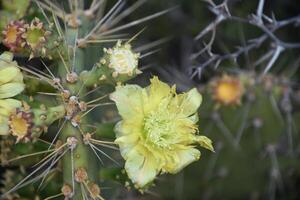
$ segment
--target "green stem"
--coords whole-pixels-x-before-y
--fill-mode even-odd
[[[60,139],[65,142],[66,142],[69,137],[75,137],[78,141],[76,148],[74,149],[72,154],[70,151],[65,154],[62,160],[63,166],[63,175],[64,183],[70,185],[68,186],[73,186],[73,182],[75,184],[73,189],[74,193],[73,200],[81,200],[82,198],[80,186],[80,184],[76,182],[73,178],[74,178],[74,174],[72,177],[72,172],[75,173],[75,171],[79,168],[83,168],[87,171],[89,179],[90,180],[94,182],[97,182],[95,174],[97,174],[97,166],[95,162],[95,159],[91,151],[88,147],[88,146],[83,143],[82,136],[78,128],[73,127],[71,123],[70,122],[66,122],[65,126],[63,129]],[[73,159],[72,157],[73,154]]]
[[[33,109],[32,111],[34,115],[34,119],[33,120],[35,127],[32,131],[32,136],[39,137],[41,133],[42,134],[44,130],[47,130],[50,125],[56,121],[60,119],[64,118],[65,114],[65,109],[64,105],[58,105],[60,106],[50,107],[46,107],[43,109]]]
[[[79,128],[72,125],[71,121],[66,121],[66,122],[60,134],[60,139],[63,143],[67,142],[68,138],[72,137],[76,138],[78,142],[74,150],[70,150],[63,156],[62,161],[63,179],[64,183],[72,187],[74,186],[73,191],[75,195],[71,198],[74,200],[82,200],[82,193],[81,188],[79,183],[74,180],[76,170],[80,168],[84,168],[88,174],[88,178],[90,181],[97,182],[97,163],[94,154],[88,145],[84,144],[83,139],[82,133]],[[75,58],[72,53],[73,57],[69,63],[69,69],[73,69],[73,71],[77,73],[81,71],[85,67],[84,64],[85,63],[84,54],[83,50],[77,48],[75,54]],[[78,80],[77,82],[72,84],[65,82],[63,84],[64,88],[69,90],[71,93],[71,95],[77,95],[79,91],[85,92],[85,88],[82,81]],[[67,40],[70,46],[74,46],[76,37],[78,39],[78,30],[69,28],[66,34]],[[61,78],[66,76],[66,70],[65,71],[63,67],[59,72]],[[88,120],[82,120],[81,124],[85,122]]]
[[[60,106],[51,107],[44,109],[33,109],[34,117],[35,117],[34,121],[35,125],[40,126],[48,126],[55,122],[56,120],[64,118],[65,114],[65,109],[64,105],[58,105]]]

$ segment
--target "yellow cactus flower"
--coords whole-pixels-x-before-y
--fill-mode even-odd
[[[13,57],[12,53],[6,52],[0,55],[0,135],[6,135],[9,133],[8,118],[10,114],[22,105],[20,101],[11,98],[22,92],[24,89],[23,76],[20,70],[17,66],[17,63],[12,61]]]
[[[111,94],[110,98],[114,101],[123,120],[118,123],[115,128],[117,138],[114,142],[120,146],[121,154],[126,161],[125,168],[129,177],[137,187],[142,188],[155,179],[156,175],[163,173],[176,173],[192,162],[200,159],[200,151],[195,148],[195,143],[203,147],[213,151],[212,141],[204,136],[197,135],[198,131],[196,124],[198,120],[197,112],[202,100],[201,95],[195,88],[186,93],[180,94],[176,94],[175,87],[170,87],[166,84],[162,82],[156,77],[151,80],[151,84],[146,88],[142,88],[136,85],[132,85],[118,86],[115,92]]]

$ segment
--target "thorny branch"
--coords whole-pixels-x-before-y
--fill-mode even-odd
[[[198,52],[192,55],[190,59],[195,60],[201,56],[209,55],[209,59],[197,65],[192,67],[191,75],[193,79],[197,74],[200,79],[203,69],[209,66],[213,66],[215,70],[223,61],[228,60],[232,60],[236,61],[239,57],[239,56],[252,50],[260,47],[265,41],[270,40],[272,41],[271,49],[267,51],[264,55],[257,59],[260,63],[269,59],[267,65],[262,73],[265,74],[269,71],[278,59],[282,53],[288,49],[293,49],[300,48],[300,43],[291,43],[283,41],[274,34],[279,29],[292,24],[296,26],[300,24],[300,15],[286,19],[280,21],[276,20],[275,16],[269,17],[263,13],[265,0],[259,0],[257,9],[255,14],[251,14],[247,19],[236,16],[232,16],[230,12],[228,4],[229,0],[223,0],[225,1],[217,6],[212,0],[205,0],[209,5],[210,10],[216,15],[216,19],[200,32],[195,38],[196,42],[209,33],[213,34],[208,44],[204,42],[204,47]],[[215,34],[217,30],[218,25],[226,20],[235,21],[240,23],[244,23],[252,25],[260,29],[264,33],[257,38],[249,39],[244,46],[239,46],[236,51],[230,53],[224,54],[217,54],[212,52],[212,46],[214,43],[215,38]]]

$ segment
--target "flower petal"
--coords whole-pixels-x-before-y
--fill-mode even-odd
[[[24,84],[20,83],[6,83],[8,84],[1,85],[0,88],[0,99],[12,97],[20,93],[24,90],[25,86]]]
[[[127,131],[123,129],[122,124],[123,126],[123,121],[120,122],[115,125],[115,133],[116,131],[117,138],[115,141],[115,143],[119,145],[121,155],[122,155],[124,159],[127,159],[128,157],[128,152],[130,152],[138,142],[139,134],[135,134],[132,132],[125,132]]]
[[[213,152],[214,152],[214,147],[212,145],[212,141],[208,138],[205,136],[197,136],[196,139],[197,141],[200,145],[201,146]]]
[[[9,65],[10,67],[11,65],[11,63],[13,59],[13,54],[10,52],[7,51],[3,53],[0,55],[0,69],[2,69]]]
[[[18,74],[19,73],[20,73],[19,69],[15,67],[5,67],[7,68],[0,69],[0,83],[1,85],[5,83],[7,83],[14,79]]]
[[[7,99],[1,100],[0,98],[0,114],[7,116],[15,109],[19,107],[21,107],[22,103],[20,101],[13,99]]]
[[[149,93],[149,101],[147,106],[151,106],[148,108],[149,110],[156,107],[160,104],[162,99],[169,96],[171,91],[171,89],[169,85],[165,83],[160,81],[157,76],[154,76],[151,80],[150,79],[151,83],[149,87],[147,88]]]
[[[9,134],[8,119],[7,117],[3,116],[0,115],[0,135],[7,135]]]
[[[156,160],[150,152],[146,149],[140,145],[137,145],[129,152],[128,157],[125,164],[125,169],[129,177],[132,181],[136,185],[141,188],[145,187],[147,184],[154,180],[159,171],[158,167],[157,166],[158,164]]]
[[[179,172],[180,171],[188,165],[193,162],[199,160],[201,155],[200,151],[192,147],[188,147],[187,149],[179,150],[175,152],[177,157],[178,157],[178,162],[173,164],[171,169],[169,165],[169,167],[168,172],[174,174]]]
[[[193,114],[197,111],[200,106],[202,102],[202,97],[200,93],[198,92],[196,88],[192,89],[188,92],[185,94],[178,95],[182,98],[183,98],[180,106],[182,110],[182,114],[186,115],[184,116],[189,116]]]
[[[120,114],[123,118],[124,119],[135,117],[142,114],[143,112],[143,99],[142,88],[136,85],[127,85],[125,86],[121,86],[117,87],[115,92],[114,92],[110,95],[110,99],[114,101],[115,102],[117,107]]]

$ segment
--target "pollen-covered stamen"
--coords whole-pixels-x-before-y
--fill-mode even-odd
[[[146,131],[146,140],[151,143],[151,145],[157,146],[163,148],[170,148],[170,142],[173,142],[169,139],[170,137],[170,133],[174,133],[174,129],[175,127],[172,121],[172,120],[168,114],[161,112],[152,112],[152,113],[145,117],[144,120],[144,128]]]
[[[20,51],[22,47],[22,43],[24,43],[22,36],[24,34],[25,30],[25,22],[22,20],[18,21],[13,21],[9,23],[2,33],[3,35],[3,44],[10,49],[10,51],[16,52]]]
[[[17,137],[17,141],[22,140],[20,139],[25,139],[30,136],[31,130],[33,126],[33,117],[32,113],[26,113],[28,112],[20,111],[18,108],[15,113],[11,114],[11,115],[9,119],[9,125],[11,134]]]
[[[221,79],[212,81],[213,94],[213,98],[218,102],[224,105],[236,105],[240,104],[242,95],[243,95],[244,89],[242,84],[240,80],[237,78],[230,76],[224,75]]]

